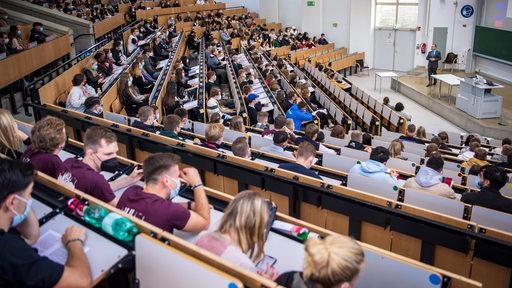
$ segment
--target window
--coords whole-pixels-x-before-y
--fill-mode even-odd
[[[418,0],[376,0],[376,19],[375,23],[376,27],[385,28],[390,28],[395,26],[395,25],[399,28],[412,29],[417,26],[418,8]]]

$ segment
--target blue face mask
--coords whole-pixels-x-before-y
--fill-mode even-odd
[[[476,188],[481,189],[481,186],[479,185],[480,179],[480,177],[476,177],[475,180],[475,182],[474,183]]]
[[[44,28],[42,27],[38,30],[40,30],[40,32],[44,32]]]
[[[169,176],[167,176],[168,178],[172,180],[176,183],[176,187],[175,188],[171,190],[170,194],[170,198],[169,199],[171,200],[178,196],[181,187],[181,183],[179,179],[175,179]]]
[[[24,212],[21,214],[20,214],[13,209],[12,210],[12,211],[15,215],[13,219],[13,221],[11,227],[14,227],[23,222],[26,218],[31,209],[31,206],[33,201],[32,199],[28,200],[27,200],[22,197],[18,195],[16,195],[16,198],[26,203],[26,207]]]
[[[97,70],[98,66],[99,65],[93,65],[92,68],[93,70]]]
[[[136,32],[135,35],[135,36],[139,36],[140,34],[140,32]]]
[[[17,33],[18,36],[21,36],[22,32],[18,30]]]

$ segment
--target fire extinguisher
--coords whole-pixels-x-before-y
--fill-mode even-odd
[[[422,43],[421,46],[421,53],[424,54],[426,53],[427,46],[426,43]]]

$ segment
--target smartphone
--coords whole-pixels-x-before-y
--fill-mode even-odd
[[[452,187],[453,179],[449,177],[443,177],[443,183],[447,184],[450,188]]]
[[[271,268],[272,267],[273,267],[277,261],[277,259],[276,258],[269,255],[265,255],[264,258],[259,261],[256,265],[257,269],[260,270],[260,269],[265,271],[267,268],[267,262]]]

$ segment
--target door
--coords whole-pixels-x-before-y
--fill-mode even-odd
[[[447,53],[446,49],[447,45],[447,40],[448,28],[446,27],[434,27],[433,30],[433,43],[437,44],[437,50],[441,52],[441,56],[443,60],[445,58]],[[428,45],[428,49],[430,50],[430,45]]]
[[[375,37],[374,68],[378,70],[403,71],[408,71],[414,68],[415,38],[415,31],[405,30],[380,29],[376,30]]]
[[[374,69],[381,70],[393,70],[393,62],[395,36],[395,31],[390,29],[380,29],[375,31],[375,39],[374,62]]]
[[[414,67],[415,40],[416,35],[415,31],[405,30],[397,30],[395,38],[395,49],[393,70],[396,71],[406,72],[412,70]]]

